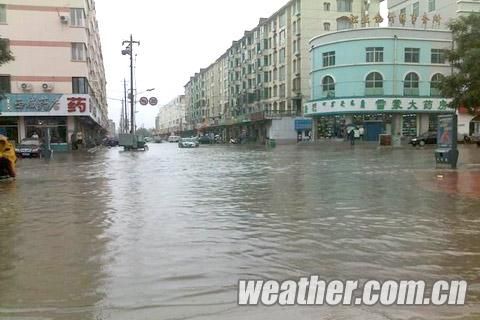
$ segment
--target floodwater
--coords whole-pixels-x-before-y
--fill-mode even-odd
[[[432,148],[379,149],[374,146],[354,146],[324,143],[319,145],[281,146],[273,150],[235,146],[203,146],[198,149],[179,149],[173,144],[152,145],[149,152],[126,153],[114,148],[93,154],[56,155],[53,161],[21,160],[17,182],[0,184],[0,319],[26,320],[67,319],[362,319],[480,319],[480,150],[473,146],[462,148],[459,171],[434,170]],[[428,281],[439,279],[464,279],[470,282],[466,306],[452,307],[290,307],[236,306],[238,279],[295,279],[314,274],[326,279],[422,279]]]

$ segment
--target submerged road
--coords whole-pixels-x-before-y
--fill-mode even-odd
[[[480,149],[470,146],[462,148],[460,170],[434,170],[432,148],[379,149],[373,146],[357,146],[352,148],[346,144],[327,144],[307,146],[280,146],[273,150],[233,146],[203,146],[198,149],[178,149],[176,144],[152,144],[148,152],[126,153],[114,148],[93,154],[56,155],[52,161],[22,160],[19,164],[19,177],[14,183],[0,183],[0,319],[30,320],[43,319],[261,319],[480,319]],[[442,279],[464,279],[470,282],[466,306],[456,307],[238,307],[236,287],[239,279],[295,279],[315,273],[326,279],[421,279],[427,281]]]

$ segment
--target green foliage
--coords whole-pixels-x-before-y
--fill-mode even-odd
[[[8,41],[4,39],[0,39],[0,66],[10,61],[14,60],[12,53],[9,48],[9,43]]]
[[[442,93],[445,97],[453,99],[451,107],[457,108],[461,106],[468,108],[473,113],[476,108],[480,107],[480,14],[473,13],[468,16],[463,16],[450,23],[450,28],[453,33],[453,38],[455,45],[453,50],[448,51],[447,56],[449,60],[455,69],[453,75],[445,77],[442,81],[441,86]]]

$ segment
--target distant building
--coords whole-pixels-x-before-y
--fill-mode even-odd
[[[10,139],[19,141],[36,133],[42,138],[46,132],[45,128],[50,128],[53,148],[59,150],[68,150],[73,137],[78,133],[82,134],[84,141],[92,144],[98,141],[108,130],[108,122],[105,74],[98,27],[95,12],[95,4],[93,0],[68,0],[62,1],[40,0],[5,0],[0,6],[0,36],[7,41],[16,60],[1,66],[0,77],[0,91],[5,94],[0,103],[0,129],[6,132]]]
[[[108,136],[113,137],[115,137],[117,134],[116,127],[116,123],[112,120],[108,120]]]
[[[160,107],[158,115],[156,118],[156,133],[160,135],[164,135],[177,134],[183,131],[185,127],[186,123],[185,116],[186,116],[185,109],[185,95],[180,95],[164,106]]]
[[[334,31],[352,28],[351,16],[363,17],[366,13],[373,16],[379,13],[379,0],[338,0],[334,1],[300,0],[291,0],[268,18],[261,18],[257,27],[245,32],[243,37],[235,42],[215,61],[208,67],[193,75],[185,86],[187,122],[186,130],[193,132],[214,133],[226,138],[243,136],[249,139],[262,142],[268,137],[280,141],[296,141],[297,135],[294,125],[296,116],[302,116],[302,104],[310,99],[311,89],[309,79],[310,66],[309,55],[309,40],[318,35]]]

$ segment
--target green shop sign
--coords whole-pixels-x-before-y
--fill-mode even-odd
[[[450,101],[446,99],[436,98],[381,98],[362,98],[338,99],[315,101],[305,104],[304,109],[304,115],[311,115],[336,114],[349,113],[424,113],[450,113],[455,111],[448,106]]]

